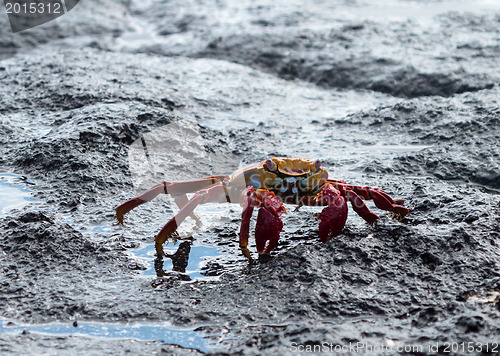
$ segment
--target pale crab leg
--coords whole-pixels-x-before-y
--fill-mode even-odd
[[[172,189],[168,189],[168,194],[172,195],[177,206],[181,209],[187,204],[189,200],[186,194],[180,194],[173,192],[172,193]],[[216,176],[208,177],[200,179],[200,180],[211,179],[213,184],[216,184],[221,181],[228,177],[224,176],[220,175],[221,176]],[[192,213],[190,216],[194,221],[195,219],[196,224],[200,224],[202,222],[201,221],[196,214]],[[194,188],[196,188],[195,190],[186,192],[187,193],[191,193],[203,188],[205,188],[205,186],[196,186],[195,184]],[[180,184],[177,181],[176,184]],[[192,183],[190,182],[184,182],[187,183]],[[183,186],[186,187],[186,184]]]
[[[179,208],[180,209],[181,209],[187,204],[189,200],[186,194],[181,194],[183,195],[178,195],[173,197],[176,204]],[[195,213],[193,213],[189,216],[194,220],[195,220],[196,224],[200,224],[202,222],[201,221]]]
[[[332,183],[337,183],[345,185],[347,185],[347,183],[345,181],[337,179],[329,179],[331,178],[327,179],[327,182]]]
[[[220,175],[218,176],[214,176],[206,177],[191,181],[173,182],[167,185],[166,190],[166,194],[170,194],[173,196],[179,195],[187,193],[195,193],[201,189],[208,188],[209,186],[217,184],[224,180],[228,176],[224,175]]]
[[[194,181],[178,182],[164,182],[156,185],[141,195],[135,198],[133,198],[122,204],[116,208],[116,218],[121,225],[125,225],[123,220],[124,215],[136,207],[145,203],[153,199],[160,194],[171,194],[174,198],[179,197],[188,193],[192,193],[204,188],[212,186],[221,182],[226,176],[221,175],[219,176],[214,176],[202,178]],[[181,197],[179,202],[183,203]]]
[[[217,185],[210,188],[198,191],[194,195],[188,202],[175,216],[168,221],[155,238],[155,246],[158,256],[163,255],[163,244],[170,238],[177,228],[194,210],[198,205],[210,202],[222,203],[227,202],[227,194],[226,187],[222,185]]]

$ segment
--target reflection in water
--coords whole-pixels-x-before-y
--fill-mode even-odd
[[[189,257],[191,249],[191,242],[187,241],[183,241],[179,246],[178,250],[173,254],[165,254],[165,257],[172,259],[172,271],[178,272],[185,273],[189,262]],[[155,270],[158,277],[163,277],[169,273],[163,269],[163,256],[157,256],[154,263]],[[191,278],[186,275],[186,280],[191,280]]]
[[[166,256],[172,259],[173,268],[172,269],[173,271],[182,272],[182,273],[186,272],[186,267],[188,266],[189,256],[191,249],[191,243],[187,241],[183,241],[180,245],[178,249],[175,254],[167,255]]]
[[[153,244],[149,244],[145,247],[138,250],[133,251],[133,255],[142,260],[149,266],[143,273],[143,275],[151,276],[155,275],[158,277],[175,277],[176,280],[189,281],[202,278],[209,278],[222,274],[222,270],[213,270],[218,264],[212,258],[221,256],[221,252],[215,247],[205,245],[196,240],[190,241],[182,241],[176,249],[165,248],[165,256],[161,257],[155,257],[155,250]]]

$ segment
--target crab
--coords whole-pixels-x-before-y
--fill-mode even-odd
[[[119,223],[124,225],[124,215],[136,207],[151,200],[160,194],[170,194],[180,209],[177,214],[168,221],[155,238],[155,247],[158,256],[164,256],[163,244],[176,235],[177,227],[189,216],[197,219],[193,212],[198,205],[208,203],[239,203],[243,208],[241,225],[239,233],[239,246],[243,255],[248,259],[252,259],[248,246],[250,222],[254,208],[259,208],[255,229],[256,249],[260,256],[267,255],[277,246],[283,226],[280,216],[287,212],[285,204],[296,204],[298,209],[302,206],[319,206],[324,207],[318,216],[319,224],[319,238],[323,243],[340,234],[344,227],[348,214],[347,200],[351,203],[353,210],[371,225],[380,217],[368,209],[363,200],[372,200],[379,209],[392,212],[397,219],[401,220],[409,213],[409,209],[403,206],[404,200],[391,198],[387,193],[377,187],[350,185],[341,180],[330,179],[327,171],[321,167],[321,160],[312,161],[303,159],[272,158],[239,169],[229,176],[221,175],[207,177],[191,181],[175,182],[164,181],[154,186],[143,194],[116,207],[116,216]],[[187,193],[194,193],[188,200]]]

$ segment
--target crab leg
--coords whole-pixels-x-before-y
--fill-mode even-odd
[[[165,194],[170,194],[173,196],[189,193],[194,193],[202,189],[207,188],[211,186],[219,183],[228,177],[224,175],[220,175],[218,176],[212,176],[199,179],[191,181],[177,182],[173,182],[167,185]]]
[[[203,204],[209,202],[215,202],[220,203],[227,202],[225,187],[222,185],[218,185],[210,188],[198,191],[176,215],[168,221],[155,238],[155,247],[158,255],[163,255],[163,243],[167,241],[172,235],[180,224],[190,215],[199,204]]]
[[[153,187],[138,197],[131,199],[120,205],[115,209],[116,213],[116,217],[118,221],[121,225],[124,225],[124,215],[136,207],[149,201],[155,198],[158,194],[164,193],[165,187],[163,183],[162,184],[158,184]]]
[[[347,195],[350,201],[354,211],[370,224],[373,224],[379,217],[368,209],[368,208],[364,203],[362,199],[353,191],[348,191],[346,195]]]
[[[375,190],[369,191],[369,192],[376,206],[380,209],[389,211],[393,212],[398,220],[401,220],[408,214],[410,210],[403,206],[395,204],[394,205],[395,201],[391,199],[388,195],[383,192]]]
[[[200,180],[181,182],[164,182],[156,185],[141,195],[135,198],[133,198],[122,204],[116,208],[116,218],[121,225],[125,225],[123,220],[124,215],[136,207],[153,199],[160,194],[172,194],[180,209],[187,201],[186,193],[192,193],[204,188],[212,186],[219,183],[227,176],[219,175],[221,176],[214,176],[198,179]]]
[[[221,181],[228,177],[221,175],[219,176],[215,176],[203,178],[197,181],[193,181],[198,184],[193,185],[187,184],[192,182],[187,182],[181,183],[183,188],[197,188],[193,190],[185,192],[188,193],[193,192],[206,187],[199,184],[201,180],[205,184],[205,180],[212,181],[212,184],[216,184]],[[168,186],[168,193],[166,194],[171,194],[177,206],[181,209],[187,204],[189,200],[186,194],[176,193],[173,189]],[[193,213],[189,216],[198,224],[202,223],[196,214]],[[179,182],[174,183],[179,185]]]
[[[327,182],[332,183],[338,183],[346,185],[347,183],[345,181],[336,179],[327,179]]]
[[[409,213],[409,209],[401,205],[405,201],[402,199],[393,199],[386,193],[382,190],[375,187],[351,185],[332,180],[327,181],[337,188],[342,190],[343,189],[350,193],[353,192],[357,195],[353,197],[349,197],[355,211],[358,212],[354,206],[359,206],[359,209],[364,210],[364,204],[359,198],[361,197],[366,200],[373,200],[376,206],[380,209],[393,212],[398,220],[402,219]],[[367,220],[371,224],[372,217]],[[360,212],[360,216],[364,217]]]

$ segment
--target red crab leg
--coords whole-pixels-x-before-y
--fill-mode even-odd
[[[375,190],[370,190],[369,192],[376,206],[380,209],[384,210],[391,211],[395,214],[397,219],[401,220],[408,214],[410,210],[403,206],[392,203],[390,197],[388,200],[388,195],[383,192]]]
[[[209,202],[216,202],[218,203],[227,202],[225,187],[222,185],[218,185],[210,188],[198,191],[178,213],[172,218],[168,222],[159,232],[155,239],[155,247],[158,255],[163,255],[163,243],[167,241],[172,235],[180,224],[184,221],[187,216],[191,215],[193,211],[199,204],[203,204]]]
[[[409,209],[399,204],[404,204],[404,199],[392,199],[387,193],[380,189],[376,187],[363,186],[359,186],[344,184],[328,180],[331,183],[338,188],[347,190],[355,192],[359,196],[366,200],[373,200],[376,206],[380,209],[394,212],[397,218],[397,219],[401,220],[409,213]]]
[[[380,217],[373,213],[372,213],[364,203],[362,199],[353,191],[349,191],[348,190],[347,195],[350,201],[354,211],[370,224],[373,224]]]
[[[160,194],[170,194],[174,196],[180,196],[197,191],[201,189],[206,188],[218,183],[227,176],[215,176],[203,178],[194,181],[178,182],[164,182],[156,185],[143,194],[120,205],[116,209],[116,218],[120,224],[124,225],[123,219],[124,215],[136,207],[153,199]]]
[[[319,215],[318,217],[321,221],[319,225],[319,232],[321,242],[325,242],[334,237],[339,235],[343,228],[347,219],[348,211],[345,197],[343,193],[337,189],[331,184],[326,184],[318,195],[318,201],[329,204]]]

